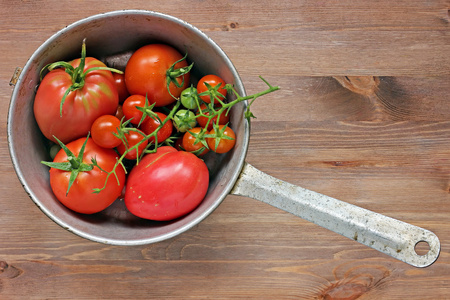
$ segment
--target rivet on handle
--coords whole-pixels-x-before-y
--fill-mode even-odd
[[[16,68],[10,81],[9,85],[11,86],[15,86],[22,71],[22,68],[20,67],[16,67]]]

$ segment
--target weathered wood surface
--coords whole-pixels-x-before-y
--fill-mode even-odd
[[[450,66],[449,1],[240,1],[53,1],[2,1],[0,15],[1,132],[0,147],[0,299],[243,299],[450,299]],[[52,222],[33,205],[15,175],[9,156],[6,133],[7,110],[12,89],[8,84],[15,67],[24,65],[36,48],[59,29],[81,18],[111,10],[132,8],[160,11],[186,20],[207,33],[225,50],[236,65],[249,94],[264,87],[257,75],[262,75],[273,84],[280,85],[282,90],[255,102],[251,138],[247,161],[264,172],[287,181],[428,229],[436,233],[441,241],[441,254],[435,265],[422,269],[412,267],[338,235],[252,199],[229,195],[213,214],[195,228],[173,239],[152,245],[131,247],[110,246],[90,242],[71,234]]]

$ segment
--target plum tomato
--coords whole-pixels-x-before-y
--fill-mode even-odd
[[[117,153],[111,149],[106,149],[99,146],[90,138],[80,138],[67,144],[66,147],[73,153],[75,157],[79,157],[80,152],[84,143],[86,142],[82,158],[82,162],[85,166],[91,164],[91,159],[95,158],[98,166],[105,171],[100,170],[96,165],[91,170],[87,171],[80,170],[69,190],[68,189],[71,171],[50,168],[50,184],[53,192],[56,197],[63,205],[76,212],[86,214],[92,214],[102,211],[110,205],[120,196],[125,184],[125,172],[123,168],[119,166],[115,170],[117,177],[110,177],[104,189],[97,193],[92,192],[95,189],[100,189],[104,187],[108,172],[112,171],[118,157]],[[54,158],[53,163],[68,163],[68,158],[67,154],[62,148]]]
[[[203,101],[207,103],[211,103],[211,99],[215,99],[213,103],[219,103],[215,98],[219,98],[223,102],[227,94],[227,90],[225,88],[225,81],[217,75],[209,74],[201,78],[198,82],[197,87],[197,91],[200,97]],[[212,88],[210,91],[205,83],[209,84]]]
[[[114,80],[114,82],[118,92],[119,99],[119,103],[123,103],[130,95],[126,87],[124,76],[124,74],[114,72],[112,73]]]
[[[101,147],[106,148],[114,148],[121,144],[122,140],[112,133],[118,133],[118,128],[120,128],[120,120],[116,117],[112,115],[103,115],[96,119],[93,124],[91,128],[91,136],[95,143]]]
[[[126,145],[122,140],[122,143],[117,146],[117,150],[121,156],[127,151],[129,152],[125,156],[126,159],[133,160],[137,159],[142,153],[148,145],[148,140],[143,140],[145,139],[145,135],[142,131],[138,130],[130,130],[124,134],[126,141]],[[137,152],[135,148],[130,150],[129,149],[133,147],[138,144],[137,148]]]
[[[199,127],[195,127],[184,134],[181,143],[181,148],[185,151],[193,153],[198,156],[202,156],[209,152],[209,151],[206,140],[198,137],[197,135],[202,134],[200,133],[208,134],[203,129]]]
[[[231,150],[234,146],[236,141],[236,137],[234,132],[229,126],[223,125],[219,125],[216,134],[216,125],[209,133],[209,134],[217,137],[206,138],[209,148],[213,151],[217,153],[225,153]]]
[[[148,116],[140,126],[139,129],[147,135],[152,134],[161,124],[168,116],[160,112],[155,112],[156,115],[155,118]],[[171,136],[173,129],[173,122],[169,119],[159,130],[157,133],[157,142],[160,143],[164,141]],[[150,142],[155,143],[155,137],[151,136],[148,140]]]
[[[205,128],[207,124],[208,121],[208,117],[200,116],[199,114],[200,110],[204,115],[208,116],[210,113],[209,108],[206,104],[202,104],[199,109],[197,113],[197,121],[200,126]],[[226,125],[230,120],[230,118],[228,114],[227,115],[225,110],[224,112],[220,114],[219,119],[219,125]],[[217,121],[217,117],[219,116],[214,116],[211,120],[208,124],[207,130],[211,130],[213,128],[213,124],[218,122]],[[215,107],[216,107],[220,104],[216,104]]]
[[[137,107],[145,108],[146,100],[145,96],[139,95],[131,95],[123,102],[122,109],[124,115],[126,120],[130,120],[130,124],[138,125],[141,121],[143,114],[142,110],[141,112]]]
[[[184,216],[196,208],[203,200],[207,192],[209,183],[209,172],[207,166],[201,159],[190,153],[182,151],[178,151],[174,148],[169,146],[158,147],[156,152],[145,155],[139,164],[134,167],[129,174],[125,192],[125,196],[124,201],[127,208],[131,213],[141,218],[158,221],[169,221]]]
[[[174,102],[180,95],[190,82],[190,74],[188,73],[188,66],[186,60],[180,60],[184,57],[173,47],[165,44],[149,44],[140,48],[132,54],[126,66],[125,73],[125,83],[130,94],[148,95],[150,104],[155,103],[156,107],[166,106]],[[186,70],[187,72],[181,76],[178,70]],[[173,71],[171,68],[174,63],[175,65]],[[167,83],[170,82],[168,90]],[[177,85],[173,82],[177,82]]]

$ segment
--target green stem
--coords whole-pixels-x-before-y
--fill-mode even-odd
[[[80,162],[78,162],[77,158],[73,156],[68,156],[67,158],[73,169],[78,169],[80,166]]]
[[[250,95],[244,96],[240,96],[231,84],[226,84],[225,87],[228,91],[233,93],[236,97],[236,99],[230,102],[226,103],[218,99],[217,99],[221,105],[220,109],[216,110],[212,109],[213,105],[211,103],[211,108],[208,115],[204,114],[203,111],[199,110],[199,114],[196,116],[199,117],[200,116],[208,118],[207,123],[205,127],[207,127],[213,118],[217,116],[217,126],[219,123],[220,116],[223,112],[228,113],[231,108],[236,104],[243,101],[251,100],[247,108],[247,113],[249,113],[250,107],[256,99],[260,97],[280,89],[280,87],[270,85],[264,78],[260,76],[261,80],[269,86],[266,90]],[[246,118],[249,119],[249,118],[246,113]]]

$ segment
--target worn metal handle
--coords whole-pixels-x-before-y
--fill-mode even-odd
[[[245,163],[242,172],[233,189],[231,194],[249,197],[266,203],[295,215],[332,231],[340,234],[416,267],[426,267],[434,263],[439,256],[440,244],[438,237],[430,231],[368,210],[291,184],[275,178],[260,171],[247,163]],[[415,247],[420,241],[428,244],[430,249],[425,255],[416,254]]]

